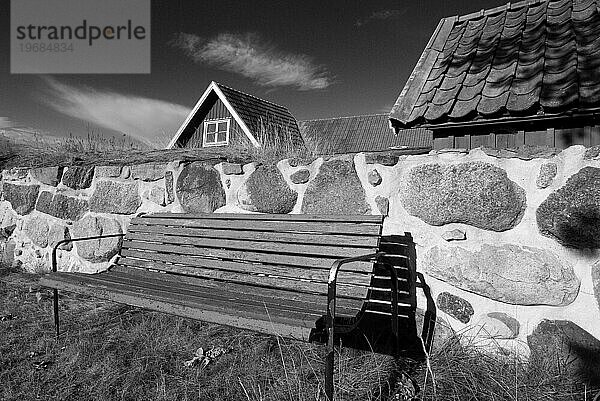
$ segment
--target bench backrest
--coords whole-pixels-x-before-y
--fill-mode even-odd
[[[385,259],[394,265],[401,280],[399,302],[406,307],[406,314],[414,307],[414,279],[409,258],[410,249],[404,236],[381,238],[383,216],[323,216],[301,215],[227,214],[179,214],[157,213],[133,218],[124,239],[118,265],[127,268],[145,268],[178,275],[188,279],[200,278],[247,286],[255,286],[262,294],[272,290],[288,290],[303,295],[326,296],[329,268],[336,259],[373,253],[380,250],[393,253]],[[390,286],[388,272],[370,262],[354,262],[344,266],[338,277],[338,294],[342,306],[368,309],[374,313],[389,313]],[[363,303],[367,297],[373,301]]]

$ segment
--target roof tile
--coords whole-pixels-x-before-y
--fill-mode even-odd
[[[531,91],[527,92],[518,93],[511,91],[506,107],[510,113],[518,114],[534,110],[536,110],[539,103],[539,98],[541,90],[541,85],[536,85]]]
[[[593,106],[598,104],[600,101],[600,82],[589,86],[579,86],[579,92],[580,102],[584,105],[589,105]]]
[[[451,112],[450,117],[457,119],[465,118],[469,115],[474,113],[481,99],[481,95],[477,94],[476,96],[468,100],[457,100]]]
[[[453,19],[445,19],[447,27],[441,35],[446,36],[431,38],[444,51],[433,54],[430,65],[420,65],[419,69],[425,77],[421,91],[408,97],[399,97],[389,117],[401,127],[426,125],[431,127],[454,121],[466,121],[539,115],[600,107],[600,3],[595,0],[528,0]],[[394,112],[400,108],[407,111],[401,115]]]
[[[481,114],[486,115],[493,115],[498,113],[502,111],[506,106],[510,92],[506,91],[502,91],[498,96],[494,97],[490,97],[483,95],[477,107],[477,111]]]

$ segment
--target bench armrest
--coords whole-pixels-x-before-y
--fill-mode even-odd
[[[57,272],[57,251],[59,246],[65,243],[81,241],[88,240],[100,239],[105,238],[116,237],[120,236],[121,237],[126,234],[109,234],[105,235],[87,237],[75,238],[61,240],[56,243],[52,250],[52,272]]]
[[[333,342],[335,315],[336,281],[341,266],[348,263],[357,261],[378,260],[380,257],[385,255],[385,251],[369,254],[336,260],[332,265],[329,275],[328,284],[327,320],[328,334],[328,338]],[[394,334],[398,335],[398,290],[397,285],[398,279],[396,270],[392,265],[384,263],[381,265],[389,271],[391,279],[391,298],[392,330]]]

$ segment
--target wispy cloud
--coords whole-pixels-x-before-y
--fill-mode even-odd
[[[51,78],[44,78],[49,90],[48,97],[44,99],[45,103],[60,113],[86,121],[95,125],[129,135],[147,144],[154,145],[163,144],[169,140],[188,114],[190,110],[184,106],[155,99],[135,96],[108,91],[102,91],[87,87],[77,87],[65,84]]]
[[[300,90],[315,90],[327,88],[333,83],[333,77],[324,66],[314,64],[313,59],[307,55],[287,53],[278,49],[264,40],[257,34],[250,33],[244,34],[222,33],[212,38],[207,39],[189,33],[181,33],[171,42],[172,46],[180,49],[195,62],[208,65],[215,68],[239,74],[252,80],[258,85],[271,87],[288,86],[294,87]]]
[[[399,10],[397,9],[393,9],[389,10],[381,10],[373,12],[372,14],[365,18],[357,20],[354,26],[361,27],[375,21],[378,21],[396,19],[400,18],[406,11],[406,9]]]

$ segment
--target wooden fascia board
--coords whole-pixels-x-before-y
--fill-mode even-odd
[[[232,106],[226,97],[215,82],[214,88],[215,92],[231,114],[251,142],[255,147],[261,147],[259,143],[237,112]]]
[[[491,127],[496,126],[520,124],[527,123],[546,122],[563,120],[584,119],[590,119],[593,121],[600,118],[600,110],[596,109],[588,112],[568,113],[549,115],[539,115],[524,117],[511,117],[477,121],[461,122],[452,122],[440,124],[423,124],[418,127],[433,131],[434,133],[451,129],[464,128],[473,128],[487,126]]]
[[[449,17],[441,20],[416,64],[404,87],[390,113],[390,119],[399,120],[402,124],[406,124],[419,95],[439,54],[443,49],[444,44],[457,18],[458,17]]]
[[[195,115],[210,93],[216,85],[214,80],[207,88],[203,94],[197,102],[192,110],[179,128],[178,130],[165,149],[170,149],[174,147],[183,132]]]

